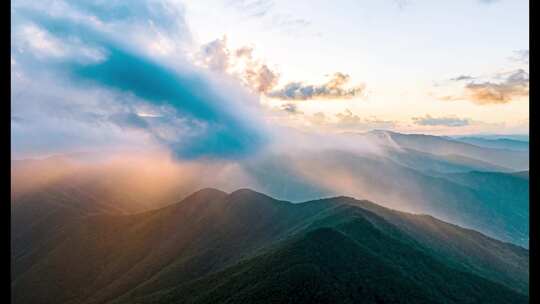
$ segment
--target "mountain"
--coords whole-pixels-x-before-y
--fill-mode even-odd
[[[528,248],[528,179],[507,179],[517,174],[506,168],[463,156],[446,156],[404,148],[396,144],[391,147],[382,143],[390,140],[387,133],[380,144],[381,149],[376,153],[371,153],[340,149],[322,149],[288,152],[275,152],[254,156],[241,161],[232,160],[216,162],[182,163],[158,157],[135,158],[89,163],[80,162],[72,158],[61,157],[39,160],[21,160],[12,165],[12,220],[24,228],[11,237],[18,239],[15,246],[24,246],[31,237],[27,230],[34,229],[47,233],[39,224],[51,221],[62,221],[64,212],[81,216],[97,213],[127,214],[146,211],[162,207],[179,197],[187,196],[192,189],[213,186],[229,191],[245,187],[268,194],[279,199],[298,202],[317,198],[341,195],[347,195],[375,201],[384,206],[403,211],[430,214],[446,221],[479,231],[492,237]],[[491,175],[503,183],[507,180],[515,186],[485,188],[493,183],[483,184],[484,175],[471,172],[496,172],[501,173]],[[466,184],[451,174],[468,174],[471,181]]]
[[[65,155],[55,156],[42,159],[33,159],[11,160],[11,220],[13,225],[19,228],[11,233],[12,242],[15,252],[31,243],[34,233],[52,234],[46,229],[63,225],[65,220],[95,214],[128,214],[150,210],[167,205],[178,197],[184,197],[200,184],[193,181],[200,177],[194,175],[188,179],[182,175],[190,175],[196,169],[185,167],[180,168],[158,157],[153,158],[145,157],[132,158],[123,156],[120,160],[112,158],[100,161],[88,160],[89,155]]]
[[[440,173],[452,173],[476,171],[486,171],[511,172],[514,170],[496,165],[490,163],[482,160],[474,159],[460,155],[437,155],[414,150],[401,148],[402,149],[390,149],[386,152],[389,158],[402,165],[419,171],[424,173],[431,174],[435,172]]]
[[[528,170],[529,164],[529,156],[528,151],[517,151],[484,147],[462,142],[439,136],[416,134],[405,134],[388,131],[375,130],[364,134],[358,134],[358,138],[365,138],[377,141],[383,145],[397,149],[408,149],[448,157],[454,157],[481,160],[488,163],[517,171],[520,170]]]
[[[503,290],[497,285],[473,276],[446,268],[434,260],[414,250],[408,250],[390,238],[376,241],[368,239],[372,242],[396,245],[392,250],[403,250],[408,259],[423,258],[423,263],[415,263],[408,266],[406,270],[392,265],[390,254],[382,257],[372,251],[358,241],[366,241],[363,237],[354,235],[354,231],[362,227],[359,222],[345,228],[353,230],[349,235],[332,228],[319,228],[309,232],[302,236],[281,245],[267,253],[245,261],[236,266],[192,283],[136,299],[142,303],[164,303],[189,301],[195,303],[363,303],[461,303],[480,300],[491,303],[520,302],[528,301],[525,297]],[[196,297],[192,300],[194,292]]]
[[[487,237],[477,232],[446,223],[429,216],[399,212],[365,201],[343,196],[300,203],[281,201],[247,189],[238,190],[229,194],[215,189],[204,189],[193,194],[178,203],[158,209],[135,214],[92,214],[65,220],[46,235],[36,233],[28,247],[20,248],[16,256],[12,250],[12,284],[13,303],[268,303],[291,301],[297,303],[353,303],[362,299],[366,303],[462,303],[466,302],[503,303],[526,303],[528,299],[529,250]],[[12,231],[24,228],[12,224]]]
[[[490,202],[489,205],[493,213],[504,214],[506,220],[497,220],[499,225],[506,231],[522,231],[521,237],[514,233],[515,238],[514,242],[520,244],[528,244],[529,226],[529,188],[528,171],[509,174],[498,172],[484,172],[472,171],[465,173],[457,173],[440,175],[444,178],[461,185],[473,189],[479,199],[486,202]]]
[[[500,173],[491,175],[490,184],[483,184],[484,175],[459,171],[449,170],[434,171],[435,167],[427,164],[423,171],[411,168],[416,166],[411,162],[406,166],[392,159],[393,154],[383,156],[355,154],[347,151],[329,151],[294,154],[278,154],[255,160],[245,165],[245,170],[254,180],[256,190],[286,199],[293,199],[299,201],[308,197],[322,197],[342,194],[375,201],[387,207],[410,212],[430,214],[447,221],[480,231],[493,237],[527,247],[529,235],[528,229],[529,201],[528,193],[529,181],[524,179],[515,179],[512,174]],[[454,174],[468,174],[469,183],[459,182]],[[500,184],[511,183],[505,187],[498,187],[496,179],[500,179]]]
[[[479,135],[463,136],[460,137],[476,137],[486,139],[507,139],[525,142],[529,142],[529,134],[477,134]]]
[[[153,157],[145,156],[135,157],[117,156],[101,160],[88,160],[88,155],[62,155],[41,159],[31,159],[13,160],[11,166],[11,199],[15,206],[22,205],[23,200],[27,204],[37,205],[33,201],[35,197],[48,208],[63,208],[78,205],[79,209],[85,209],[89,212],[105,211],[129,213],[147,210],[166,204],[179,195],[187,195],[195,185],[182,180],[181,175],[190,173],[190,168],[184,168],[183,173],[168,160],[160,160],[157,156]],[[51,203],[44,203],[44,195],[51,196]]]
[[[499,149],[503,149],[517,151],[529,151],[529,142],[527,141],[516,140],[507,138],[500,138],[490,139],[479,137],[457,137],[456,140],[461,142],[470,144],[482,147]]]
[[[522,171],[513,173],[513,175],[521,178],[527,180],[529,180],[529,172],[528,170],[526,171]]]

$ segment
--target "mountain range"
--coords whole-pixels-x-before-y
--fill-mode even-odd
[[[509,138],[488,138],[480,137],[468,136],[466,137],[457,137],[456,140],[474,145],[483,147],[501,149],[505,149],[519,151],[529,151],[529,142],[524,140],[520,140]]]
[[[240,161],[219,162],[209,161],[177,165],[176,161],[163,161],[161,156],[96,163],[80,161],[80,156],[60,156],[37,160],[16,160],[12,162],[12,213],[16,226],[24,227],[38,218],[77,207],[73,212],[83,209],[94,212],[129,213],[140,212],[164,206],[198,188],[216,187],[229,191],[247,187],[280,199],[298,202],[324,197],[344,195],[370,200],[387,207],[408,212],[430,214],[446,221],[479,231],[498,239],[528,248],[529,185],[528,169],[528,152],[483,148],[429,135],[407,135],[384,131],[375,131],[363,134],[352,134],[348,139],[377,146],[377,150],[362,152],[343,149],[329,149],[271,152]],[[495,164],[473,158],[478,151],[497,155],[502,161]],[[503,167],[511,162],[525,164],[512,169]],[[456,155],[443,154],[445,146]]]
[[[281,201],[248,189],[237,190],[229,194],[215,189],[203,189],[174,204],[158,209],[130,215],[96,214],[67,215],[52,228],[45,223],[26,232],[26,242],[32,246],[12,250],[12,281],[13,303],[282,303],[528,303],[528,250],[490,238],[480,233],[441,221],[427,215],[415,215],[392,210],[367,201],[344,196],[299,203]]]
[[[241,160],[211,160],[189,162],[167,158],[162,154],[110,157],[82,154],[61,155],[40,159],[11,160],[11,258],[13,303],[435,303],[528,303],[529,278],[529,191],[528,150],[466,142],[456,138],[373,131],[361,134],[346,134],[343,148],[313,148],[272,151]]]

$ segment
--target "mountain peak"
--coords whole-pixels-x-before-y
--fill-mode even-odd
[[[211,199],[222,198],[228,195],[226,192],[213,188],[204,188],[195,192],[188,196],[185,200],[197,199],[198,200],[207,200]]]
[[[253,190],[248,188],[241,188],[234,191],[229,194],[229,197],[233,199],[252,199],[275,200],[275,199],[262,193]]]

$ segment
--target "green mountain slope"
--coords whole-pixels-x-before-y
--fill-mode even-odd
[[[426,217],[393,211],[368,202],[341,197],[296,204],[276,200],[245,188],[230,194],[207,188],[195,193],[179,203],[157,210],[131,215],[101,215],[85,216],[75,222],[66,221],[63,226],[50,229],[52,235],[41,239],[38,246],[20,249],[15,257],[12,251],[12,263],[18,271],[12,273],[13,303],[137,303],[141,301],[167,303],[169,298],[182,302],[206,303],[237,302],[270,293],[278,299],[293,299],[306,302],[317,300],[343,304],[365,296],[371,301],[410,300],[452,303],[463,300],[503,303],[511,297],[518,303],[528,299],[528,250],[494,240],[478,233]],[[312,292],[317,286],[326,292],[317,295]],[[243,292],[235,289],[238,285],[246,286]],[[336,239],[334,243],[328,243],[326,236]],[[306,292],[296,292],[302,285]]]
[[[519,187],[489,187],[481,182],[484,175],[470,174],[470,183],[464,183],[452,178],[446,178],[452,174],[434,172],[426,173],[401,165],[395,161],[382,157],[358,155],[344,151],[333,150],[316,153],[304,154],[300,157],[287,155],[270,156],[255,163],[249,168],[268,168],[260,171],[252,169],[248,170],[260,186],[256,190],[281,197],[286,196],[297,184],[301,190],[294,197],[301,197],[303,189],[313,197],[320,197],[345,194],[351,196],[364,198],[394,209],[430,214],[446,221],[471,228],[496,238],[526,247],[528,246],[528,220],[528,209],[522,209],[529,204],[528,193],[522,190],[528,188],[528,181],[521,178]],[[500,178],[502,183],[513,175],[500,173],[492,179]],[[317,192],[314,187],[307,188],[303,185],[320,185]],[[292,170],[289,163],[301,168],[296,171]],[[505,203],[506,198],[512,199]]]
[[[278,246],[267,253],[242,262],[231,268],[186,285],[133,299],[128,299],[126,303],[133,301],[141,303],[169,303],[173,302],[194,303],[379,303],[470,303],[474,302],[497,303],[527,303],[527,297],[511,291],[501,286],[475,276],[450,269],[417,250],[411,249],[399,241],[378,233],[371,224],[359,219],[334,228],[317,228]]]

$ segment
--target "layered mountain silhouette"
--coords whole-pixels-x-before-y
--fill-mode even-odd
[[[342,196],[299,203],[278,200],[246,188],[229,193],[213,189],[203,189],[190,195],[178,203],[152,210],[131,214],[95,211],[59,212],[49,215],[55,219],[25,222],[32,227],[20,226],[22,222],[12,223],[12,273],[13,303],[372,303],[528,303],[529,253],[527,249],[493,239],[475,231],[444,222],[427,215],[417,215],[392,210],[368,201]],[[470,184],[469,176],[451,176],[461,184]]]
[[[359,155],[344,151],[333,150],[301,155],[273,155],[245,166],[257,185],[256,189],[263,192],[300,201],[307,197],[320,197],[344,194],[371,200],[390,208],[434,215],[444,220],[477,230],[496,238],[523,246],[528,247],[529,185],[528,179],[516,177],[514,173],[476,171],[470,168],[466,171],[454,171],[440,170],[434,166],[427,168],[429,164],[420,160],[406,164],[397,160],[371,155]]]
[[[447,157],[475,159],[514,170],[527,170],[529,166],[528,150],[520,149],[512,149],[504,148],[500,145],[492,145],[488,147],[487,144],[479,145],[475,145],[470,143],[465,140],[463,141],[450,139],[445,137],[420,134],[404,134],[388,131],[381,131],[378,130],[358,135],[361,137],[369,137],[378,139],[384,145],[396,148],[403,148],[432,154]]]
[[[498,239],[528,248],[529,185],[528,176],[528,151],[519,151],[481,147],[444,137],[404,134],[385,131],[375,131],[362,134],[350,134],[347,139],[361,146],[376,147],[371,151],[357,151],[349,149],[314,149],[288,152],[280,151],[266,153],[243,160],[234,160],[219,163],[210,161],[176,168],[174,163],[155,161],[161,157],[141,161],[107,162],[97,164],[81,162],[78,157],[68,156],[36,160],[18,160],[12,162],[12,217],[16,225],[25,229],[63,217],[62,213],[98,213],[127,214],[146,211],[164,206],[196,189],[207,187],[216,187],[229,191],[247,187],[279,199],[298,202],[324,197],[344,195],[370,200],[397,210],[429,214],[446,221],[478,231]],[[17,246],[24,246],[23,235],[19,232]]]
[[[457,137],[456,140],[466,143],[472,144],[478,146],[490,148],[503,149],[519,151],[529,151],[529,142],[527,141],[508,138],[486,138],[480,137],[468,136],[466,137]]]

